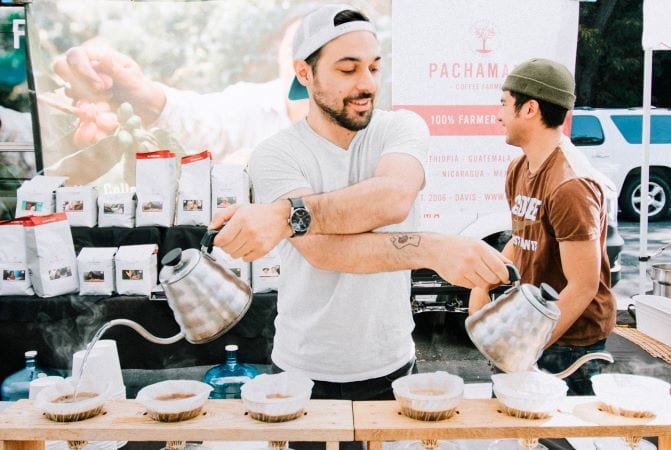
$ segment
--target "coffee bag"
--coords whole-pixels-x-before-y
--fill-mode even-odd
[[[115,288],[115,280],[114,257],[118,249],[115,247],[83,247],[77,257],[77,261],[80,286],[79,290],[81,295],[111,295]]]
[[[235,204],[243,204],[250,203],[250,188],[249,177],[243,166],[232,164],[215,164],[212,168],[212,218],[228,206]]]
[[[97,223],[97,191],[95,187],[91,186],[74,186],[70,187],[60,187],[56,189],[56,212],[62,211],[66,213],[71,226],[94,227]]]
[[[168,150],[158,150],[158,151],[136,154],[136,194],[137,198],[136,221],[136,226],[157,226],[170,227],[173,223],[177,182],[176,177],[176,155]]]
[[[210,176],[211,168],[211,156],[209,151],[204,151],[198,154],[186,156],[181,159],[181,172],[179,184],[179,190],[177,202],[175,224],[178,225],[208,225],[211,218],[211,180]]]
[[[120,246],[115,256],[115,269],[116,289],[119,295],[141,295],[150,296],[152,290],[157,286],[157,259],[158,247],[155,243],[138,245]]]
[[[279,254],[276,248],[275,248],[266,255],[252,262],[252,288],[254,293],[260,293],[264,292],[277,291],[280,272],[280,261]]]
[[[56,210],[55,190],[62,185],[68,177],[59,177],[38,175],[22,184],[17,190],[16,217],[21,217],[31,215],[46,215],[53,214]]]
[[[115,227],[133,228],[135,224],[136,198],[134,192],[98,194],[98,227]]]
[[[24,226],[26,234],[26,258],[35,293],[41,297],[50,297],[70,293],[77,292],[79,287],[76,258],[72,236],[66,214],[63,211],[45,216],[32,216],[24,222]]]
[[[234,259],[227,253],[218,247],[214,246],[210,255],[225,267],[230,270],[249,286],[251,280],[251,264],[243,260],[242,258]]]
[[[27,263],[26,252],[25,230],[23,224],[27,219],[27,217],[0,222],[0,254],[0,295],[35,295],[32,287]]]

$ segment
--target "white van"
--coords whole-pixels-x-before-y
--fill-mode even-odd
[[[625,217],[637,221],[640,216],[641,190],[641,168],[643,160],[642,135],[642,112],[641,108],[629,109],[602,109],[578,108],[573,113],[571,135],[572,142],[588,156],[594,166],[606,175],[615,183],[619,198],[619,207]],[[653,109],[651,115],[651,131],[648,218],[651,222],[667,218],[671,204],[671,109]]]

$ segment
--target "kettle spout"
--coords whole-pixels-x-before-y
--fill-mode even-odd
[[[613,363],[614,359],[610,353],[606,352],[596,352],[592,353],[589,353],[577,359],[576,361],[563,371],[552,375],[562,379],[563,379],[569,376],[574,373],[577,369],[587,362],[594,359],[601,359]]]
[[[143,337],[149,341],[158,344],[172,344],[182,339],[185,335],[181,332],[171,337],[165,338],[158,338],[149,332],[139,324],[129,319],[115,319],[108,322],[105,326],[103,332],[112,327],[117,325],[121,325],[129,327],[136,331]]]

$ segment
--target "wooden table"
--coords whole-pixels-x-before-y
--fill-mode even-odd
[[[241,400],[208,400],[202,414],[196,418],[178,423],[165,423],[157,422],[148,417],[144,407],[134,400],[107,401],[104,414],[81,422],[57,423],[46,419],[30,400],[21,400],[0,413],[0,450],[44,450],[44,440],[87,441],[281,441],[327,441],[327,450],[337,450],[339,441],[368,440],[368,450],[380,450],[384,441],[404,440],[538,438],[600,437],[608,436],[627,437],[659,436],[659,450],[671,450],[671,403],[653,419],[638,419],[616,416],[602,411],[595,397],[569,397],[551,418],[538,420],[517,419],[502,413],[498,399],[466,399],[462,401],[456,414],[449,419],[437,422],[427,422],[411,419],[401,415],[396,401],[355,402],[328,400],[311,400],[304,416],[292,421],[281,423],[264,423],[252,419],[245,413]]]
[[[44,440],[87,441],[244,441],[327,441],[327,450],[338,450],[338,441],[352,441],[353,437],[352,401],[332,400],[310,400],[305,415],[295,420],[281,423],[264,423],[250,418],[245,412],[241,400],[208,400],[200,416],[183,422],[165,423],[155,421],[147,416],[145,408],[134,400],[108,401],[105,405],[105,414],[79,422],[59,423],[47,420],[30,400],[21,400],[0,413],[0,450],[44,450]]]
[[[614,436],[619,437],[628,437],[659,436],[659,450],[671,450],[671,404],[667,404],[664,410],[653,419],[640,419],[621,417],[602,411],[596,397],[568,397],[560,409],[548,419],[530,420],[511,417],[502,412],[499,401],[495,399],[466,399],[461,402],[455,415],[446,420],[435,422],[427,422],[411,419],[400,414],[400,409],[395,401],[353,402],[355,440],[368,441],[368,450],[381,450],[383,441],[412,440],[461,439],[486,439],[517,438],[522,439],[545,438],[594,437]]]

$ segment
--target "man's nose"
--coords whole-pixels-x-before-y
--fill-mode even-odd
[[[375,93],[377,88],[377,79],[376,74],[369,70],[364,70],[358,80],[357,89],[360,91],[371,93]]]

